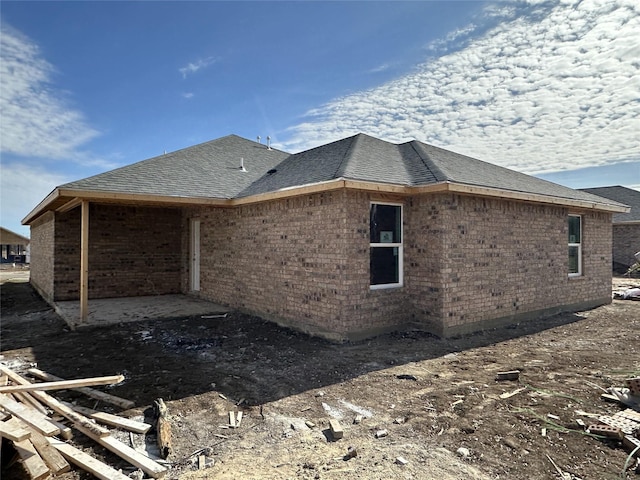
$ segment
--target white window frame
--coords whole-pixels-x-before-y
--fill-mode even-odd
[[[582,251],[583,229],[583,220],[581,215],[573,214],[569,214],[568,217],[575,217],[579,219],[579,224],[580,228],[579,232],[580,236],[580,242],[568,242],[568,247],[577,247],[578,251],[578,272],[569,272],[568,275],[570,278],[582,276]]]
[[[396,283],[370,285],[370,290],[377,290],[403,287],[403,269],[404,254],[403,250],[404,236],[404,222],[403,218],[404,212],[404,205],[401,203],[396,203],[376,201],[370,201],[369,212],[371,209],[372,205],[384,205],[400,207],[400,234],[401,242],[385,243],[369,243],[370,248],[398,248],[398,282]],[[369,225],[369,237],[371,234],[371,225]],[[369,272],[369,279],[371,282],[371,272]]]

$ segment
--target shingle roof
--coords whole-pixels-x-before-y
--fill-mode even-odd
[[[239,198],[339,179],[407,186],[422,186],[446,182],[476,187],[480,187],[615,206],[616,202],[566,187],[417,141],[395,144],[363,134],[353,136],[292,155],[237,136],[231,135],[143,161],[58,187],[66,189],[166,196],[223,199]],[[240,170],[240,159],[244,160],[246,172]]]
[[[555,197],[560,199],[579,200],[598,203],[613,203],[592,195],[489,163],[416,141],[399,144],[394,144],[363,134],[358,134],[347,138],[292,155],[278,165],[273,173],[259,179],[238,195],[242,197],[298,186],[341,178],[370,182],[417,186],[446,182]]]
[[[640,222],[640,192],[632,189],[621,186],[610,186],[606,187],[601,187],[580,189],[580,190],[609,199],[632,207],[629,213],[617,213],[613,215],[613,223],[626,222]]]
[[[235,135],[229,135],[218,139],[152,158],[87,178],[62,185],[58,188],[184,197],[232,198],[287,157],[288,153],[273,149],[269,150],[266,145],[245,139]],[[243,159],[246,172],[240,170],[240,160]]]

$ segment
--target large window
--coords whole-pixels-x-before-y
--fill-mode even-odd
[[[372,289],[402,286],[403,279],[402,206],[394,204],[372,203],[370,207],[370,284]]]
[[[572,277],[582,275],[582,254],[581,233],[582,229],[581,220],[581,216],[575,215],[569,215],[568,220],[568,258],[569,276]]]

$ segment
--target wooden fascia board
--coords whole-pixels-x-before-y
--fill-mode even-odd
[[[198,197],[186,197],[159,195],[127,193],[103,191],[87,191],[67,189],[60,189],[60,196],[76,198],[80,200],[96,201],[129,202],[133,202],[163,204],[180,206],[181,205],[218,205],[227,206],[231,203],[229,199],[225,199]]]
[[[57,199],[60,195],[59,189],[56,188],[46,197],[26,216],[22,219],[21,224],[24,225],[28,225],[39,216],[47,211],[47,206],[48,206]]]
[[[502,198],[530,202],[548,204],[571,207],[582,209],[603,211],[613,213],[627,213],[630,209],[625,206],[600,203],[574,199],[569,199],[538,194],[497,189],[496,188],[473,186],[454,183],[448,183],[449,186],[448,191],[455,193]]]
[[[630,207],[563,198],[544,195],[448,182],[441,182],[429,185],[415,186],[370,182],[340,178],[335,180],[285,188],[280,190],[234,199],[225,199],[194,197],[177,197],[158,195],[66,189],[56,189],[48,196],[22,220],[22,224],[28,225],[39,216],[47,211],[49,206],[56,200],[62,198],[69,198],[68,202],[57,208],[58,211],[67,211],[80,205],[83,200],[119,203],[142,203],[172,206],[200,205],[205,206],[231,207],[258,203],[296,196],[346,189],[411,196],[415,195],[446,192],[546,204],[617,213],[629,213]]]

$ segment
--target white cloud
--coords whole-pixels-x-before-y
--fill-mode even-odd
[[[486,24],[454,31],[446,41],[466,37],[465,47],[429,61],[415,72],[376,88],[340,98],[307,113],[305,121],[291,129],[292,136],[284,145],[293,152],[363,131],[393,141],[405,141],[414,138],[528,173],[580,168],[640,158],[640,5],[634,0],[607,2],[585,0],[550,4],[532,2],[518,13],[511,7],[488,10]]]
[[[26,163],[8,163],[2,162],[2,175],[0,175],[0,221],[3,226],[18,233],[24,229],[20,225],[20,221],[43,199],[58,185],[68,182],[71,178],[50,172],[40,167],[35,167]]]
[[[212,56],[204,59],[200,59],[195,62],[189,62],[186,66],[179,69],[179,71],[185,79],[190,75],[198,72],[198,71],[211,65],[218,60]]]
[[[194,94],[191,92],[184,92],[186,93],[182,93],[182,97],[186,99],[190,99],[194,97]]]
[[[15,29],[3,23],[0,38],[0,117],[0,126],[2,131],[0,149],[3,154],[8,154],[55,159],[70,159],[78,157],[77,149],[99,133],[88,126],[81,112],[69,106],[62,98],[62,93],[53,89],[50,82],[55,70],[42,56],[37,45]]]

